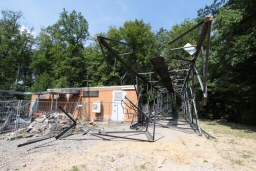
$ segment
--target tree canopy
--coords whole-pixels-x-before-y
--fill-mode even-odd
[[[214,33],[212,37],[211,62],[209,67],[210,81],[212,83],[211,92],[212,93],[210,97],[212,108],[211,112],[217,117],[228,115],[230,120],[232,120],[247,123],[256,123],[255,106],[256,99],[255,97],[256,87],[254,83],[256,79],[255,73],[256,63],[255,49],[256,45],[256,31],[255,27],[256,21],[254,17],[256,10],[252,7],[256,5],[256,1],[250,0],[245,3],[240,0],[230,0],[218,9],[218,14],[215,19],[215,22],[213,27]]]
[[[78,87],[86,85],[86,74],[87,70],[86,65],[86,59],[84,53],[84,44],[89,36],[88,27],[88,23],[81,13],[77,13],[76,11],[73,11],[69,14],[65,9],[60,15],[60,19],[53,25],[43,29],[37,39],[38,48],[33,57],[33,62],[31,63],[31,67],[34,71],[34,75],[37,82],[44,82],[44,80],[49,80],[44,86],[36,84],[32,88],[33,91],[42,91],[46,88],[53,87],[61,88],[59,87]]]
[[[29,67],[31,60],[32,52],[32,48],[34,44],[34,38],[31,33],[33,29],[24,28],[20,23],[20,19],[22,18],[22,12],[19,11],[17,12],[9,10],[1,10],[2,17],[0,20],[0,79],[0,89],[8,89],[24,91],[25,89],[25,85],[31,86],[32,84],[31,75],[32,77],[32,72]],[[18,87],[18,82],[21,81],[23,86]]]

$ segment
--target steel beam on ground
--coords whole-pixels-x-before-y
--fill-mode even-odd
[[[21,147],[24,146],[38,142],[52,138],[54,137],[52,136],[46,136],[48,137],[37,138],[33,140],[28,140],[27,142],[17,145],[17,147]]]

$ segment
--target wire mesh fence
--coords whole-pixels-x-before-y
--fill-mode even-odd
[[[11,101],[0,101],[0,132],[2,133],[14,131],[25,127],[29,125],[35,118],[47,113],[59,113],[61,112],[58,106],[62,106],[68,113],[73,114],[76,110],[79,103],[73,102],[62,102],[58,103],[50,101],[42,101],[34,100],[36,101],[26,100],[13,100]]]
[[[63,112],[59,109],[59,105],[68,113],[72,115],[76,118],[87,120],[95,122],[115,122],[115,123],[127,121],[132,121],[132,120],[136,121],[136,111],[122,104],[121,101],[107,102],[66,102],[35,100],[13,100],[11,101],[0,101],[0,132],[3,133],[17,130],[23,128],[27,126],[37,117],[39,117],[44,114],[51,113],[61,113]]]
[[[131,108],[128,102],[124,103],[122,101],[102,102],[104,101],[97,102],[83,101],[73,102],[69,102],[46,100],[14,100],[10,101],[0,101],[0,131],[1,133],[13,131],[23,128],[27,126],[37,117],[39,117],[44,114],[53,113],[61,113],[63,112],[59,109],[59,105],[68,113],[72,115],[76,118],[89,121],[98,122],[118,123],[123,122],[134,122],[138,121],[138,111],[136,107]],[[170,109],[168,104],[164,103],[158,108],[158,112],[161,116],[161,117],[169,115],[171,113],[167,110]],[[146,104],[143,104],[141,110],[145,113],[149,113],[149,109],[150,110]],[[155,112],[154,110],[150,112]]]
[[[0,101],[0,132],[7,132],[19,129],[20,128],[27,126],[30,122],[30,117],[31,119],[32,114],[30,111],[30,104],[31,102],[27,100],[13,100],[11,101]]]

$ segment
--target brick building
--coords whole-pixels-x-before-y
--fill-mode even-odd
[[[135,106],[137,103],[137,96],[135,88],[133,85],[126,85],[124,86],[111,86],[93,87],[71,88],[67,88],[49,89],[44,92],[39,92],[33,93],[32,98],[31,109],[34,113],[39,112],[46,112],[50,111],[53,112],[60,111],[58,106],[62,106],[67,112],[73,114],[75,118],[90,120],[103,121],[108,121],[106,120],[115,121],[130,121],[133,119],[133,115],[135,111],[126,106],[130,104],[130,100]],[[133,121],[137,121],[136,116]]]

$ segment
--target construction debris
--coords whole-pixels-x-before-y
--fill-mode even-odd
[[[26,127],[18,130],[14,132],[7,134],[6,135],[7,140],[14,140],[18,138],[16,137],[22,138],[35,137],[48,136],[46,135],[54,136],[58,134],[65,129],[69,127],[73,123],[65,114],[59,113],[46,113],[35,119]],[[80,129],[82,128],[80,127],[79,127]]]

